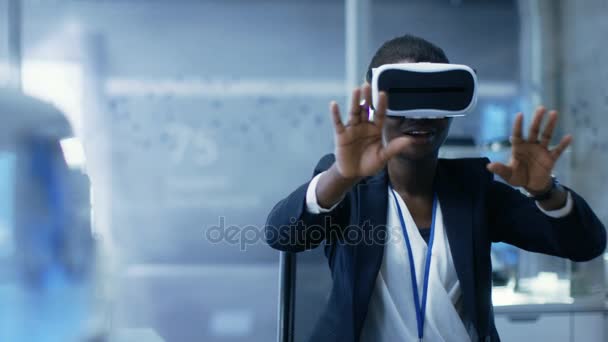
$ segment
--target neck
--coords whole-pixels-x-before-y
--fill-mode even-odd
[[[398,156],[389,160],[388,165],[388,173],[389,179],[394,189],[399,193],[416,196],[432,196],[433,188],[433,183],[438,159],[436,154],[428,158],[417,160],[411,160],[404,158]]]

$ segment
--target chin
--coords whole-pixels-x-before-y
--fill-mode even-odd
[[[401,152],[398,156],[400,158],[412,161],[429,159],[430,158],[436,158],[438,154],[438,151],[434,149],[423,148],[417,147],[408,148]]]

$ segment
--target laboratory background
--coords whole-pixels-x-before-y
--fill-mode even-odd
[[[351,90],[362,83],[370,57],[384,41],[408,33],[422,37],[443,48],[451,62],[473,67],[480,82],[476,109],[463,118],[456,118],[440,155],[447,158],[486,156],[495,161],[506,161],[510,154],[509,136],[516,112],[523,111],[527,127],[536,106],[543,104],[562,113],[556,135],[573,134],[574,139],[555,169],[560,182],[573,188],[587,200],[605,226],[608,222],[608,44],[608,0],[31,0],[0,0],[0,341],[21,342],[111,341],[172,342],[305,341],[327,300],[332,278],[321,248],[290,256],[271,249],[263,239],[265,219],[273,205],[310,178],[320,156],[333,151],[333,133],[327,104],[334,99],[344,108]],[[608,342],[608,252],[591,261],[579,263],[524,251],[505,244],[495,244],[492,251],[494,312],[498,331],[504,341]]]

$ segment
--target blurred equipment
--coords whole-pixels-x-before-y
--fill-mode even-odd
[[[375,108],[378,104],[378,96],[380,91],[386,92],[388,96],[388,102],[387,115],[415,118],[435,118],[459,116],[463,116],[474,108],[477,100],[477,78],[474,71],[469,67],[465,65],[421,62],[415,63],[386,64],[372,70],[372,95]]]
[[[0,173],[4,186],[0,188],[4,204],[3,237],[11,243],[1,243],[0,248],[7,249],[0,253],[0,260],[4,269],[0,276],[0,321],[3,327],[0,331],[0,341],[39,341],[52,342],[100,340],[100,331],[91,328],[95,319],[95,246],[91,230],[89,179],[81,170],[83,159],[73,141],[71,128],[63,114],[52,106],[21,94],[18,90],[2,90],[0,92],[0,113],[2,120],[0,127],[0,153],[4,158],[4,171]]]

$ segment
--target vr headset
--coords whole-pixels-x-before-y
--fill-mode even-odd
[[[465,65],[420,62],[420,63],[386,64],[372,70],[371,80],[373,108],[378,106],[379,92],[384,91],[388,96],[387,115],[414,118],[437,118],[463,116],[474,108],[477,100],[477,78],[474,70]]]

